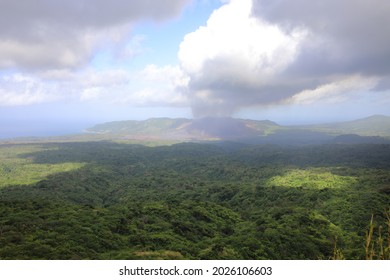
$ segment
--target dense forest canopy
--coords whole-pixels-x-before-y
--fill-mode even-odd
[[[327,259],[334,258],[363,259],[368,256],[365,248],[372,215],[374,215],[370,248],[373,259],[389,257],[387,224],[390,201],[390,144],[338,144],[295,146],[253,145],[230,142],[200,143],[188,143],[151,147],[141,145],[110,142],[75,142],[71,143],[7,144],[0,145],[0,259]]]

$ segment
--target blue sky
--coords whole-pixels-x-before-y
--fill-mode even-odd
[[[377,114],[390,115],[390,36],[386,29],[390,24],[390,4],[385,0],[378,0],[374,6],[370,1],[336,0],[323,1],[285,0],[276,1],[254,0],[164,0],[156,2],[125,0],[102,1],[82,0],[59,1],[37,0],[34,5],[21,0],[3,0],[0,11],[0,137],[52,134],[75,132],[97,123],[116,120],[145,119],[152,117],[183,117],[226,116],[257,119],[270,119],[283,124],[296,124],[351,120]]]

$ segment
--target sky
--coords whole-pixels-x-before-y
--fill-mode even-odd
[[[33,1],[15,0],[0,0],[0,137],[59,134],[78,131],[101,122],[134,119],[140,120],[155,117],[176,117],[197,118],[209,116],[227,116],[256,119],[269,119],[282,124],[303,124],[351,120],[377,114],[390,115],[390,16],[390,2],[386,0],[251,0],[110,0],[37,0]]]

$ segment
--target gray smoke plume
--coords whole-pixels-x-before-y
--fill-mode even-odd
[[[257,106],[287,102],[312,102],[330,97],[334,100],[342,100],[341,95],[353,91],[388,90],[387,81],[390,76],[390,34],[387,29],[390,24],[390,2],[386,0],[371,1],[337,0],[322,1],[288,0],[232,0],[211,15],[206,25],[187,35],[180,46],[179,57],[182,69],[190,77],[187,92],[195,117],[210,116],[228,116],[243,107]]]

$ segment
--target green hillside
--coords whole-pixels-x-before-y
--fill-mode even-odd
[[[142,121],[134,121],[136,120],[110,122],[96,125],[88,130],[90,132],[100,133],[104,134],[108,133],[115,134],[121,134],[125,135],[127,134],[134,135],[138,134],[155,135],[160,135],[169,132],[176,129],[182,125],[187,123],[190,121],[186,119],[155,118]]]
[[[90,138],[97,137],[108,140],[168,140],[180,142],[185,141],[226,140],[257,144],[263,144],[268,143],[288,145],[317,144],[323,144],[332,142],[355,143],[389,143],[390,137],[390,117],[382,116],[373,116],[368,118],[354,121],[329,124],[302,126],[282,126],[270,121],[264,121],[228,118],[223,118],[179,119],[160,118],[150,119],[143,121],[123,121],[111,122],[97,125],[87,130]]]
[[[247,120],[228,118],[216,118],[186,119],[155,118],[142,121],[119,121],[100,124],[88,129],[87,132],[103,135],[110,135],[113,137],[120,137],[132,139],[160,139],[183,140],[210,140],[233,139],[243,138],[266,135],[279,127],[277,124],[269,121],[261,121]]]
[[[347,122],[333,123],[329,124],[306,126],[302,128],[318,131],[325,132],[329,133],[333,135],[350,134],[354,134],[364,136],[375,136],[390,137],[390,117],[381,115],[377,115],[366,118]]]

